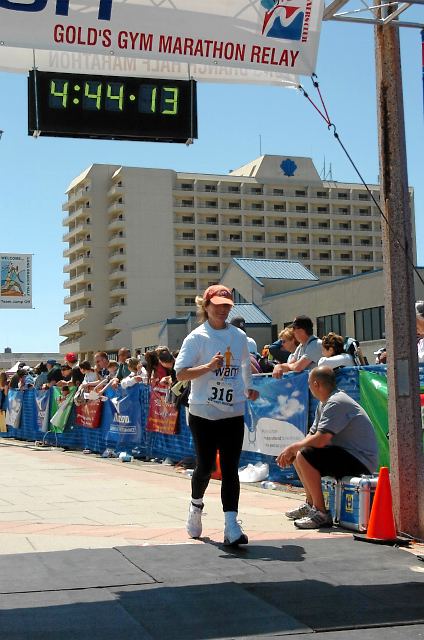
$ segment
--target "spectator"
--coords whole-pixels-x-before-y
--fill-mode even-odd
[[[383,347],[379,349],[373,354],[376,356],[375,361],[376,364],[386,364],[387,362],[387,352],[385,347]]]
[[[6,399],[8,391],[9,386],[8,382],[7,375],[3,370],[0,374],[0,412],[5,412],[6,410]]]
[[[95,353],[94,357],[95,361],[95,370],[99,378],[102,379],[108,377],[110,372],[108,370],[109,360],[108,356],[104,351]]]
[[[48,370],[47,366],[44,362],[40,362],[35,366],[34,372],[36,375],[34,386],[37,389],[42,389],[47,382],[47,376]]]
[[[415,303],[416,319],[417,340],[417,344],[418,358],[419,363],[424,363],[424,301],[420,300]]]
[[[82,383],[85,385],[89,383],[98,382],[97,374],[92,367],[90,362],[87,360],[83,360],[79,365],[80,370],[84,377]]]
[[[314,421],[306,437],[284,449],[277,458],[277,462],[282,468],[293,464],[305,489],[306,503],[286,513],[287,517],[294,520],[295,526],[301,529],[315,529],[324,526],[332,526],[332,517],[330,512],[326,510],[321,485],[321,476],[331,476],[339,479],[346,475],[355,476],[374,473],[377,467],[377,459],[378,455],[376,438],[372,424],[362,407],[345,393],[336,388],[336,377],[334,371],[328,367],[317,367],[312,370],[309,376],[309,387],[313,396],[319,400]]]
[[[160,367],[158,367],[157,374],[161,384],[165,385],[170,386],[177,381],[176,375],[174,367],[175,363],[175,358],[167,347],[161,346],[156,349],[156,352],[158,357],[159,365],[163,368],[162,372],[160,371]],[[161,373],[162,373],[166,374],[159,377]]]
[[[344,341],[343,337],[333,332],[330,332],[322,338],[322,356],[318,362],[318,366],[327,366],[332,369],[336,369],[340,367],[355,366],[355,363],[352,356],[344,351]]]
[[[121,385],[123,389],[131,387],[138,383],[143,382],[142,376],[138,374],[138,368],[140,363],[137,358],[129,358],[126,363],[130,374],[121,380]]]
[[[286,362],[291,364],[294,360],[294,354],[296,350],[299,345],[299,342],[296,338],[294,334],[294,330],[292,326],[287,326],[280,332],[279,337],[281,344],[281,348],[289,353]]]
[[[278,340],[268,346],[268,352],[274,362],[281,364],[287,362],[290,355],[290,353],[285,347],[282,341],[281,336],[281,331]]]
[[[70,353],[65,354],[64,361],[64,363],[70,365],[72,369],[74,366],[78,366],[78,355],[72,352],[68,352]]]
[[[121,347],[118,352],[118,367],[117,372],[115,377],[117,378],[119,382],[130,374],[130,371],[127,364],[128,360],[131,356],[131,352],[129,348]]]
[[[59,364],[55,359],[50,359],[46,361],[46,365],[48,370],[47,375],[47,382],[46,386],[48,387],[55,386],[62,378],[62,373],[61,368]]]
[[[311,319],[303,314],[295,318],[292,324],[294,336],[299,343],[294,353],[292,362],[281,363],[275,366],[273,373],[273,377],[277,378],[281,378],[284,373],[293,372],[300,372],[304,370],[309,370],[315,368],[322,355],[321,348],[321,341],[313,333],[313,324]]]
[[[61,367],[61,379],[56,382],[56,386],[61,387],[69,385],[72,383],[72,366],[65,362]]]
[[[61,389],[61,394],[59,398],[59,403],[61,403],[66,400],[66,399],[69,395],[70,391],[70,389],[68,385],[63,385]]]

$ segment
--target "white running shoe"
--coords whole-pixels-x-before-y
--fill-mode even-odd
[[[244,545],[248,544],[248,537],[244,532],[241,526],[241,522],[235,520],[230,522],[225,525],[224,534],[224,545],[229,546],[235,546]]]
[[[300,529],[319,529],[322,527],[333,527],[333,520],[330,511],[322,512],[314,507],[310,511],[309,515],[302,518],[294,521],[295,526]]]
[[[200,537],[202,533],[202,525],[201,516],[202,518],[203,505],[199,506],[195,505],[191,502],[190,503],[188,518],[186,524],[186,530],[189,536],[190,537],[195,539]]]

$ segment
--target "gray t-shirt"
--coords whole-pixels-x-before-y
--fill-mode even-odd
[[[320,402],[316,410],[315,418],[309,433],[314,434],[318,432],[334,434],[330,445],[342,447],[367,467],[372,474],[378,467],[378,453],[377,442],[373,426],[367,414],[359,404],[343,391],[336,389],[325,403]]]
[[[322,341],[315,336],[311,336],[305,344],[299,344],[295,351],[293,355],[293,360],[290,362],[295,362],[299,360],[304,357],[312,361],[305,370],[310,370],[316,367],[320,358],[322,357]]]

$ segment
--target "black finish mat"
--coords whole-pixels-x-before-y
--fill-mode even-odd
[[[195,545],[154,546],[0,556],[0,591],[4,594],[0,599],[0,640],[89,640],[123,638],[127,640],[195,640],[265,638],[314,633],[315,640],[392,640],[424,638],[424,566],[411,554],[397,548],[365,545],[348,537],[314,540],[308,539],[251,543],[248,547],[233,550],[214,543]]]

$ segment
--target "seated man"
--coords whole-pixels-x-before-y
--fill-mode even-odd
[[[300,315],[295,318],[292,324],[293,333],[296,340],[299,344],[289,362],[277,364],[273,371],[273,377],[277,378],[281,378],[284,373],[293,372],[300,372],[306,369],[312,369],[317,366],[319,360],[322,356],[322,348],[321,341],[313,333],[313,322],[308,316]]]
[[[317,367],[312,370],[309,376],[309,387],[312,395],[320,401],[316,411],[315,418],[307,436],[301,440],[285,448],[277,458],[277,462],[282,468],[293,464],[305,489],[306,503],[297,508],[286,513],[287,517],[294,520],[295,526],[301,529],[314,529],[326,526],[332,526],[332,517],[325,507],[321,484],[321,476],[331,476],[339,479],[345,476],[357,476],[363,474],[372,474],[377,468],[378,461],[377,442],[372,423],[360,405],[344,392],[336,388],[336,375],[330,367]]]

